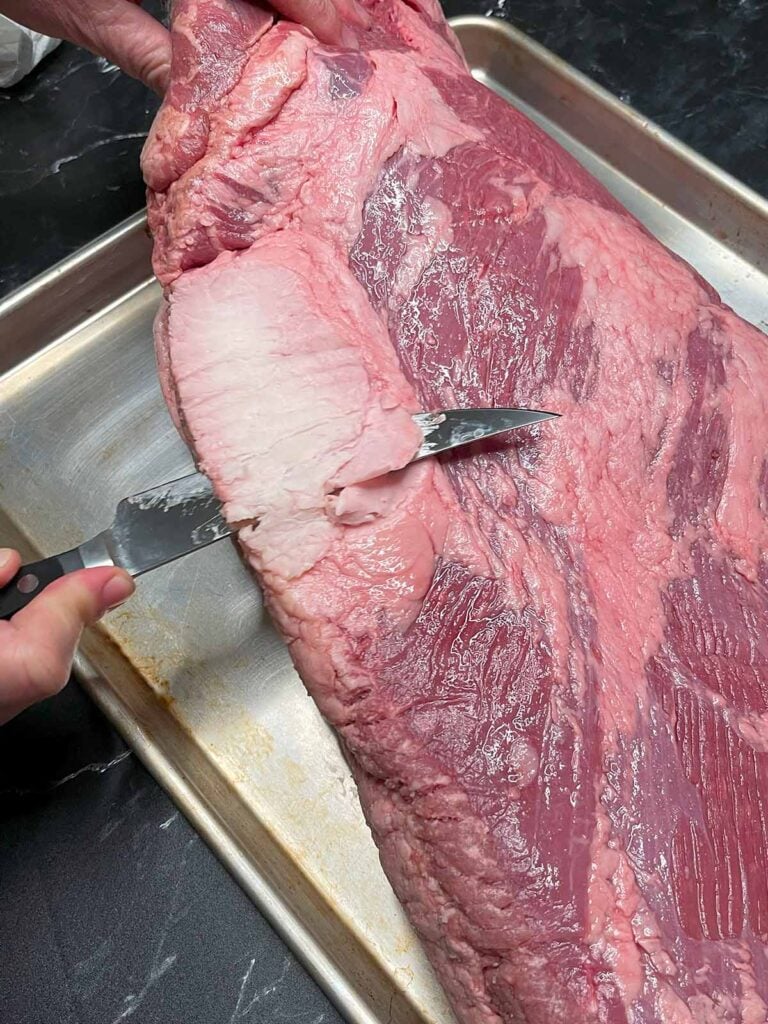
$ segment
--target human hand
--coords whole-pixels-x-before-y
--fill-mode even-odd
[[[139,6],[139,0],[33,0],[0,0],[0,12],[19,24],[48,36],[77,44],[110,61],[160,94],[164,92],[167,84],[171,58],[170,34],[164,26]]]
[[[54,38],[67,40],[105,58],[162,95],[167,87],[171,62],[171,35],[163,25],[140,7],[141,0],[0,0],[0,12],[19,24]],[[273,0],[272,7],[285,17],[305,26],[322,42],[333,44],[354,42],[349,28],[367,28],[371,19],[358,0]]]
[[[9,621],[0,621],[0,725],[31,705],[60,691],[68,680],[73,657],[83,629],[97,621],[107,611],[125,601],[134,591],[134,582],[123,570],[109,567],[84,570],[63,577],[46,588],[32,602]],[[17,552],[0,548],[0,587],[9,582],[20,568],[21,560]]]

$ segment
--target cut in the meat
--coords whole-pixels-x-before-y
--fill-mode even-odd
[[[372,27],[354,29],[358,45],[338,50],[240,0],[177,0],[172,86],[144,153],[156,269],[166,291],[156,335],[164,390],[177,422],[218,490],[306,685],[347,748],[382,861],[464,1024],[759,1024],[768,1018],[768,528],[768,462],[765,452],[768,352],[763,335],[739,319],[686,264],[666,251],[555,143],[469,76],[435,0],[367,0]],[[445,461],[405,466],[416,446],[410,411],[455,405],[525,405],[556,410],[563,419]]]

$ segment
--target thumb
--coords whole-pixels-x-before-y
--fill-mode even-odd
[[[119,66],[126,73],[142,81],[161,96],[167,87],[171,60],[171,39],[169,30],[132,0],[83,0],[82,8],[91,8],[91,18],[79,20],[75,30],[82,37],[75,41]]]
[[[14,661],[23,698],[29,704],[60,690],[68,679],[74,654],[83,629],[95,623],[105,612],[126,600],[134,591],[134,582],[125,572],[110,567],[81,571],[64,577],[43,590],[28,606],[14,616],[10,624],[13,628],[12,643],[15,652]]]

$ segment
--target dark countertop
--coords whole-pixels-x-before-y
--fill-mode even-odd
[[[11,1024],[225,1024],[241,1022],[335,1024],[338,1014],[161,790],[78,687],[73,683],[59,697],[22,715],[0,732],[0,1021]],[[768,3],[761,0],[668,0],[445,0],[448,13],[491,13],[505,17],[765,195],[768,190],[768,95],[764,83],[763,41],[768,37]],[[0,269],[0,294],[4,294],[141,208],[144,201],[137,156],[158,101],[104,62],[64,45],[21,85],[0,94],[0,175],[4,252]]]
[[[339,1024],[340,1018],[313,982],[173,804],[75,683],[55,699],[25,713],[0,731],[0,1015],[3,1024],[115,1024],[130,1019],[133,1024]]]

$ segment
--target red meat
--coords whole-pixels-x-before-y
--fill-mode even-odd
[[[166,289],[156,335],[166,397],[201,466],[214,482],[307,687],[348,750],[381,859],[464,1024],[709,1024],[760,1024],[768,1017],[768,710],[766,389],[768,353],[763,335],[737,317],[690,267],[662,247],[557,144],[469,76],[434,0],[367,0],[373,27],[357,31],[359,48],[334,49],[243,0],[176,0],[172,85],[144,154],[157,272]],[[404,467],[418,444],[409,412],[453,405],[525,405],[555,410],[564,418],[446,460]]]

